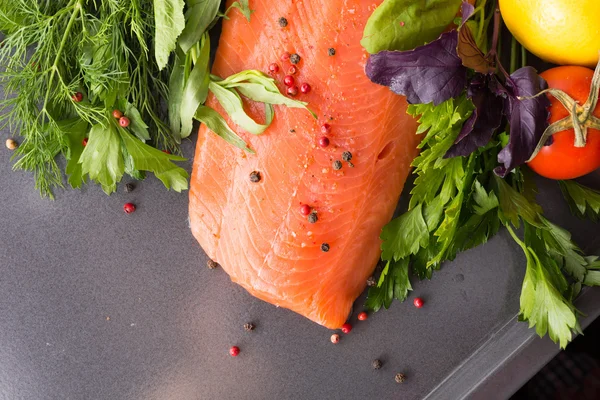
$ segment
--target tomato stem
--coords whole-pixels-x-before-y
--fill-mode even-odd
[[[590,86],[590,92],[588,98],[585,103],[581,106],[571,97],[562,90],[550,88],[542,91],[536,95],[531,97],[517,97],[521,100],[531,99],[546,94],[550,94],[564,106],[568,110],[570,115],[548,126],[541,138],[529,161],[533,160],[550,136],[565,130],[573,129],[575,138],[574,142],[574,146],[579,148],[586,147],[588,129],[596,129],[600,130],[600,119],[592,115],[598,103],[600,87],[600,60],[599,58]]]

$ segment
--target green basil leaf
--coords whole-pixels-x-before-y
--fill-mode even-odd
[[[210,40],[207,34],[203,36],[202,42],[199,56],[192,70],[186,83],[180,107],[181,125],[181,137],[184,138],[190,136],[193,126],[193,121],[197,108],[206,101],[208,94],[210,79],[209,62],[210,64]]]
[[[119,134],[116,127],[111,124],[105,127],[100,124],[96,124],[90,129],[87,145],[81,155],[79,161],[82,165],[82,174],[88,174],[90,178],[100,184],[106,194],[110,194],[116,190],[116,185],[121,179],[124,173],[124,163],[121,148],[121,142]]]
[[[155,55],[160,71],[168,65],[170,53],[175,49],[178,38],[186,25],[184,13],[184,0],[154,0],[155,36]]]
[[[185,158],[165,153],[142,142],[125,130],[121,130],[120,134],[127,151],[130,156],[135,170],[153,172],[157,178],[161,180],[167,189],[172,189],[178,192],[188,189],[188,179],[189,175],[186,170],[172,163],[172,161],[185,161]]]
[[[230,128],[225,120],[218,112],[207,106],[200,106],[197,111],[195,117],[199,121],[204,124],[213,132],[229,143],[237,147],[250,153],[255,153],[248,146],[246,142],[242,139]]]
[[[361,44],[368,52],[372,54],[385,50],[411,50],[435,39],[451,24],[458,11],[462,0],[385,0],[373,13],[367,22]]]
[[[211,82],[209,88],[223,108],[233,121],[236,124],[246,131],[256,135],[263,133],[268,127],[268,125],[259,124],[252,119],[245,111],[241,97],[232,89],[227,89],[221,86],[217,83]]]
[[[197,43],[201,40],[202,36],[217,15],[221,1],[219,0],[188,0],[188,10],[186,13],[186,23],[179,39],[179,45],[184,52],[186,53]]]

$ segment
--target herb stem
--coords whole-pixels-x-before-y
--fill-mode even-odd
[[[498,49],[497,48],[499,40],[500,26],[501,21],[500,18],[500,12],[499,8],[496,8],[494,14],[494,27],[493,31],[492,44],[489,55],[494,57],[495,58],[498,53]]]
[[[508,222],[505,226],[509,233],[513,239],[522,249],[525,255],[529,266],[531,259],[531,255],[525,243],[521,240],[518,237]]]
[[[46,114],[47,116],[51,118],[49,114],[47,109],[48,101],[55,75],[58,71],[58,65],[66,44],[71,31],[78,15],[81,15],[82,9],[83,9],[82,0],[75,0],[74,8],[69,21],[65,29],[65,31],[58,49],[53,63],[50,69],[51,69],[46,92],[42,109],[40,115]]]
[[[521,66],[524,67],[527,65],[527,52],[524,46],[521,45]]]
[[[485,19],[485,8],[487,0],[482,0],[481,4],[479,5],[478,10],[480,14],[479,23],[479,28],[477,40],[477,44],[481,46],[481,39],[483,35],[485,24],[486,26]]]
[[[511,75],[516,69],[517,61],[517,44],[516,39],[513,35],[511,38],[511,53],[510,58],[511,56],[510,65],[510,71]]]

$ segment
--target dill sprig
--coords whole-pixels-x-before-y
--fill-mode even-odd
[[[70,139],[68,127],[78,126],[88,132],[97,124],[108,129],[115,124],[111,114],[119,105],[128,104],[138,113],[153,145],[172,152],[179,152],[178,140],[163,121],[166,117],[160,107],[168,101],[167,83],[170,72],[170,65],[161,70],[156,63],[150,46],[154,41],[153,0],[49,0],[33,2],[29,0],[0,0],[0,30],[5,35],[0,50],[0,81],[6,94],[0,102],[0,124],[22,137],[22,143],[16,152],[15,168],[34,172],[37,190],[44,196],[53,196],[53,189],[63,186],[64,174],[59,163],[61,156],[68,161],[83,151],[79,144]],[[83,102],[73,100],[73,94],[78,92],[84,95]],[[107,192],[114,190],[113,184],[104,187]],[[139,171],[129,169],[128,173],[139,176]],[[85,124],[72,125],[72,121],[81,121]]]

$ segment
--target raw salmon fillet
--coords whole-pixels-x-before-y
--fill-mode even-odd
[[[224,22],[213,73],[223,77],[248,69],[266,70],[272,62],[279,63],[280,72],[273,75],[284,94],[283,78],[292,64],[280,60],[282,53],[299,54],[301,58],[295,78],[298,85],[306,81],[313,88],[310,93],[297,95],[319,116],[317,121],[305,110],[277,107],[273,124],[264,134],[255,136],[228,122],[257,154],[248,154],[227,143],[204,127],[200,129],[191,181],[189,214],[193,233],[209,257],[218,262],[234,281],[259,298],[278,306],[288,308],[329,328],[339,328],[347,319],[353,303],[363,290],[380,256],[380,230],[391,218],[417,150],[416,122],[406,114],[407,101],[384,88],[371,83],[363,72],[368,56],[359,44],[366,21],[380,1],[370,0],[250,0],[250,7],[254,12],[249,23],[238,11],[231,13],[231,19]],[[318,144],[324,122],[330,125],[330,146],[322,149]],[[299,210],[304,203],[317,211],[318,221],[311,224]],[[249,114],[260,121],[263,105],[249,104]],[[209,98],[208,105],[225,115],[215,98]],[[344,151],[351,151],[353,167],[341,158]],[[254,170],[260,173],[261,181],[253,184],[249,177]],[[280,17],[287,18],[288,26],[283,28],[277,23]],[[332,165],[335,160],[342,160],[342,168],[335,171]],[[328,253],[321,250],[322,243],[330,244]],[[335,49],[335,55],[329,56],[329,48]]]

